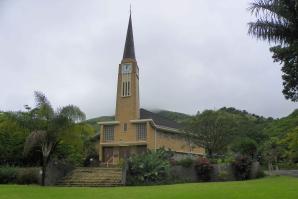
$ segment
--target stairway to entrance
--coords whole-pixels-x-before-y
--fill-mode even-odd
[[[92,167],[80,167],[75,169],[67,175],[56,184],[59,186],[68,186],[89,187],[98,187],[102,186],[106,187],[111,186],[120,186],[125,184],[125,179],[123,175],[124,175],[121,168],[112,168]]]

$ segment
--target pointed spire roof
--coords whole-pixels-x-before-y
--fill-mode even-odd
[[[123,58],[123,59],[128,58],[135,59],[135,57],[134,43],[133,34],[132,24],[131,15],[131,10],[130,13],[128,26],[125,45],[124,49]]]

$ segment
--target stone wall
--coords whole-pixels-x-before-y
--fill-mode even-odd
[[[195,182],[201,180],[197,177],[195,169],[193,165],[187,168],[179,165],[176,165],[171,167],[170,174],[174,181],[179,182]],[[232,181],[236,180],[234,176],[231,164],[213,164],[213,171],[211,175],[211,181]],[[254,162],[252,166],[250,177],[252,179],[256,178],[258,173],[261,169],[260,165],[258,162]]]

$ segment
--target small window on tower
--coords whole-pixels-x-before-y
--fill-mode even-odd
[[[126,97],[131,95],[131,84],[130,80],[126,80],[125,82],[125,79],[122,83],[122,97]]]
[[[127,130],[127,123],[124,123],[123,127],[123,131],[126,132]]]

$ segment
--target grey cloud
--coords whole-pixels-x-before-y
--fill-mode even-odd
[[[247,11],[249,0],[230,0],[224,1],[192,0],[180,1],[166,0],[138,1],[94,0],[84,1],[62,0],[28,1],[6,0],[0,2],[0,87],[1,91],[0,102],[0,110],[20,110],[24,104],[33,104],[33,90],[43,91],[55,106],[73,104],[80,106],[89,118],[101,115],[110,115],[114,113],[118,64],[121,60],[127,27],[130,1],[132,5],[136,54],[140,69],[141,105],[146,108],[159,109],[167,109],[194,114],[198,110],[218,108],[225,106],[232,106],[266,116],[281,117],[290,113],[298,105],[284,99],[281,92],[282,86],[280,66],[272,62],[267,43],[258,41],[247,35],[247,22],[253,19]]]

